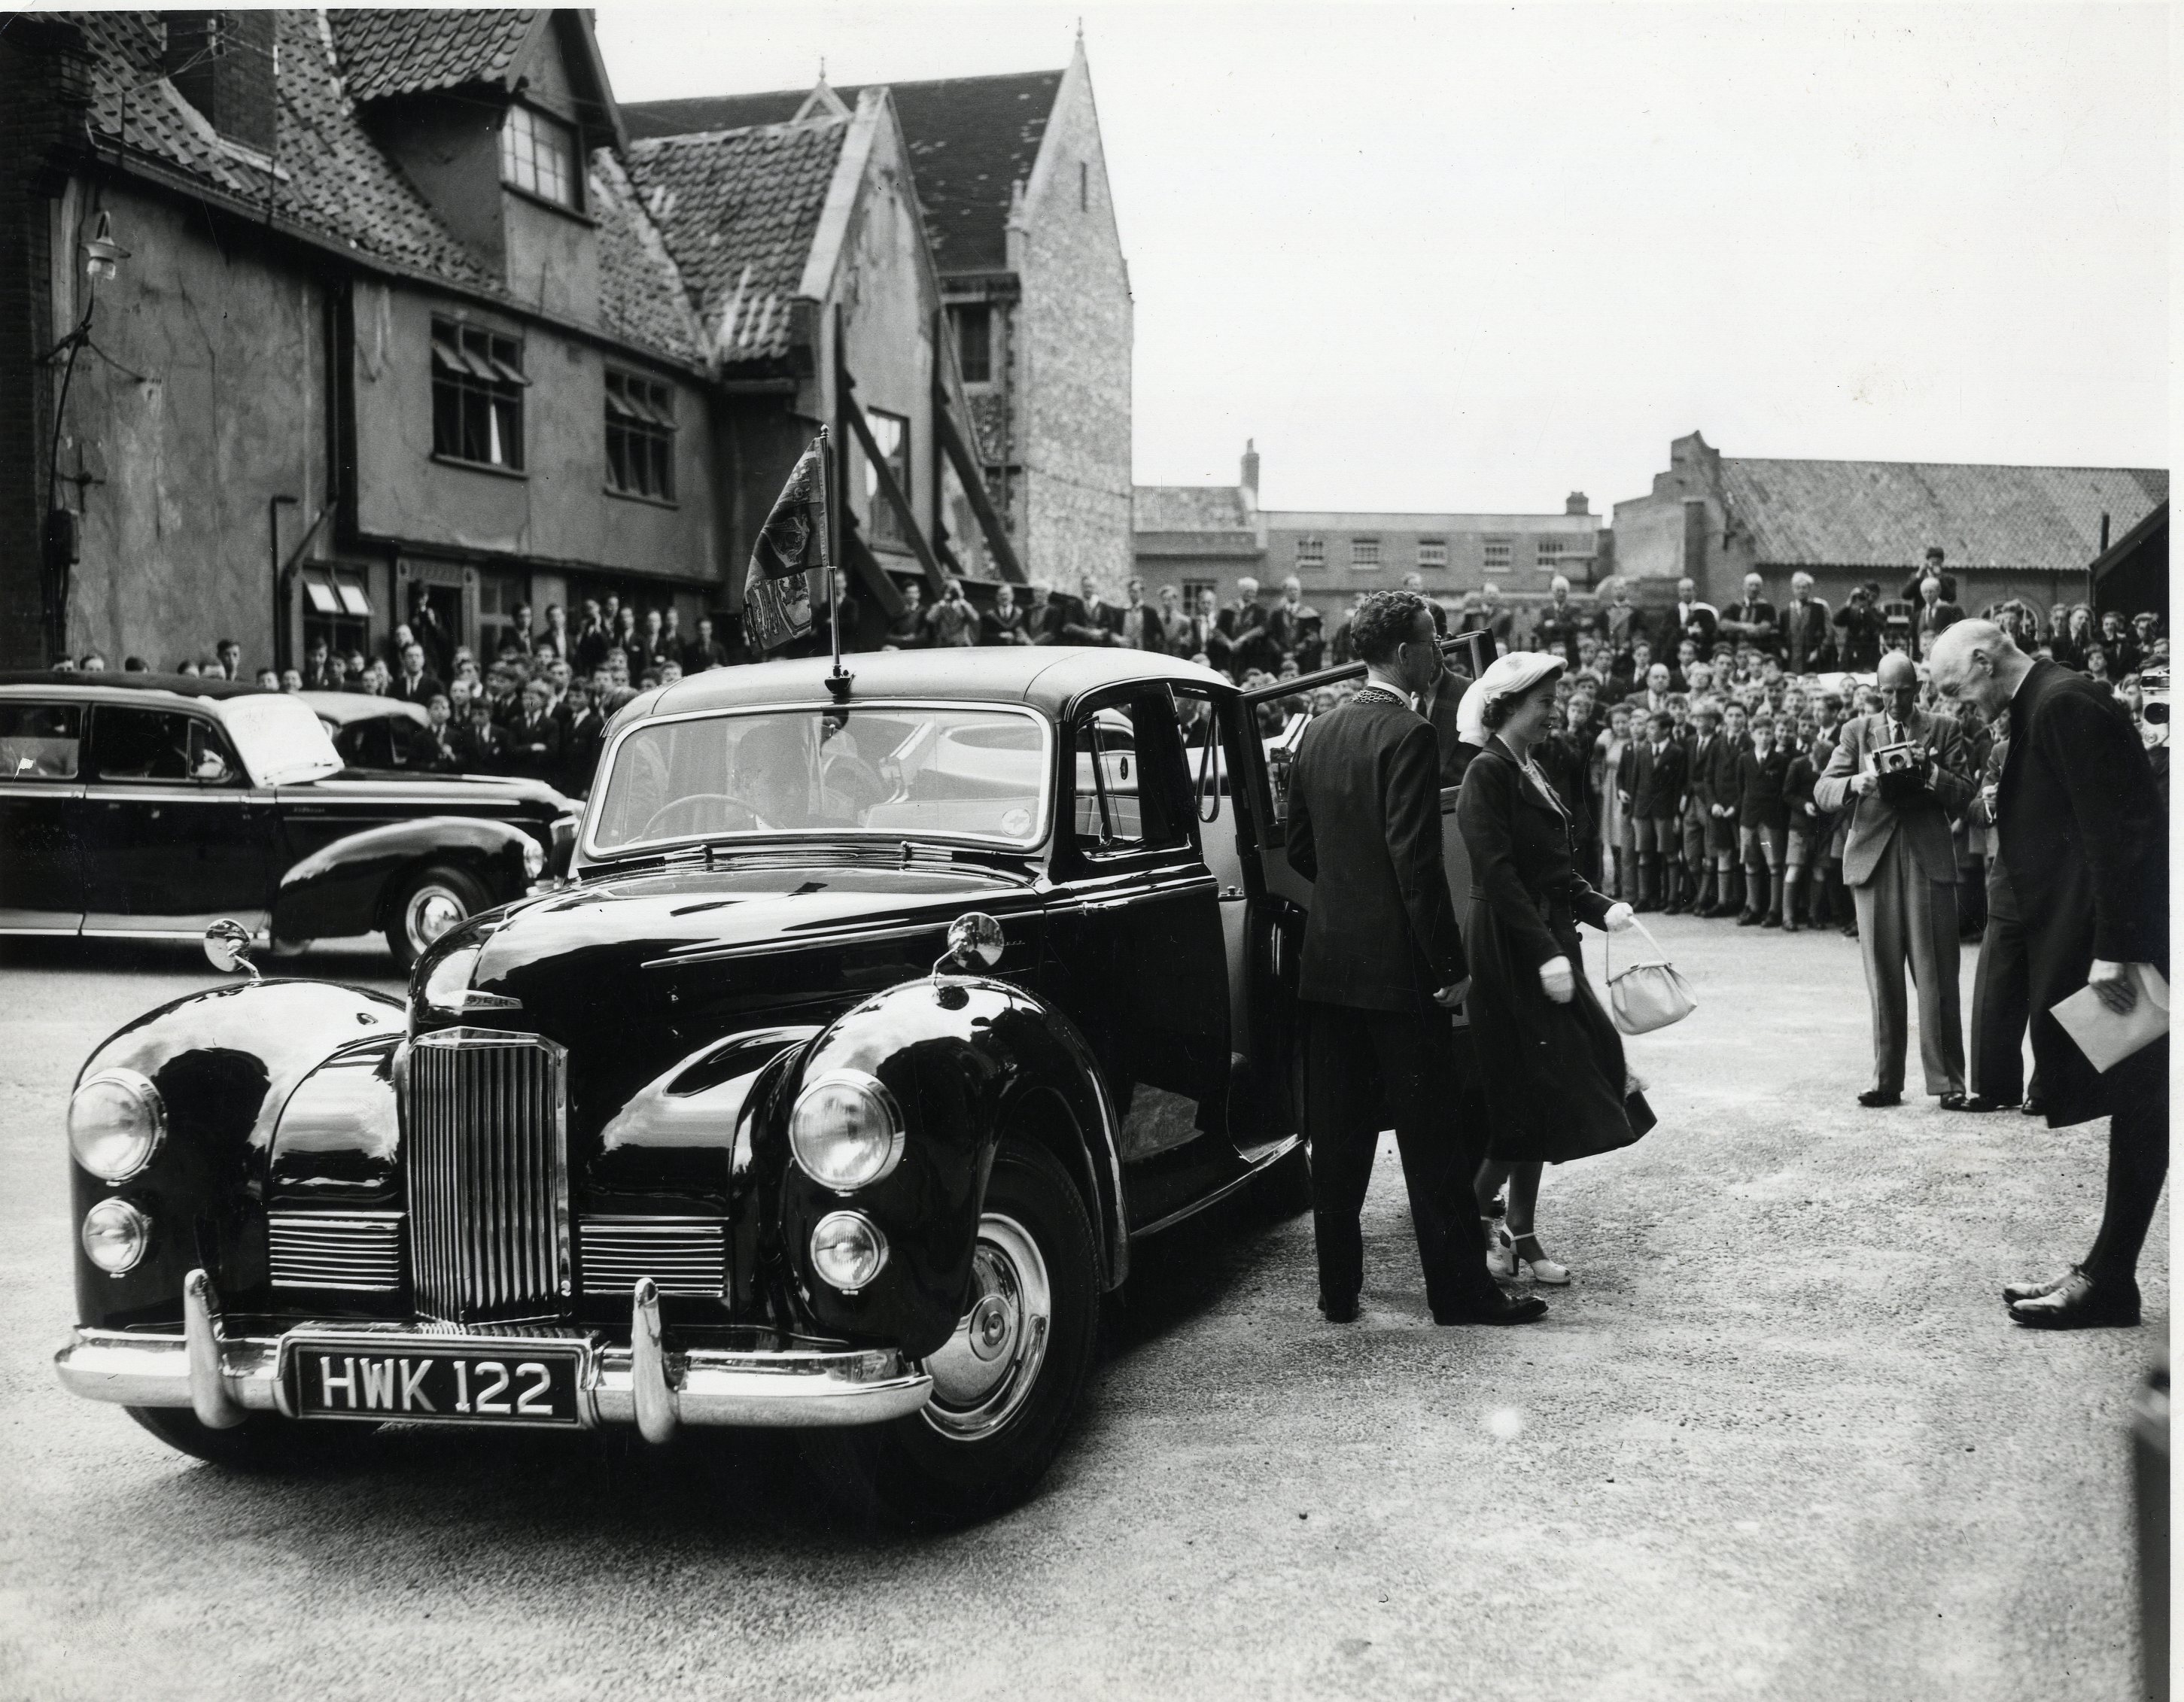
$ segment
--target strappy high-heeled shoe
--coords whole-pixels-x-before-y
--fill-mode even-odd
[[[1529,1272],[1532,1281],[1545,1286],[1568,1286],[1573,1278],[1568,1268],[1546,1257],[1535,1232],[1513,1235],[1504,1226],[1501,1232],[1501,1251],[1509,1265],[1512,1276],[1520,1266]]]

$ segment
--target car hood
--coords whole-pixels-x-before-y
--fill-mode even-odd
[[[528,806],[526,813],[560,815],[580,813],[582,806],[543,781],[516,776],[454,775],[398,769],[349,767],[337,775],[284,789],[299,798],[308,796],[328,801],[367,802],[393,795],[406,807],[426,808],[436,803],[475,806],[482,803]]]
[[[982,909],[1002,920],[1010,945],[1000,971],[1017,979],[1037,963],[1039,889],[1028,875],[967,865],[925,869],[805,865],[793,868],[718,868],[593,878],[518,904],[479,924],[489,931],[470,980],[472,990],[518,1001],[520,1008],[482,1010],[467,1020],[484,1026],[538,1032],[569,1048],[576,1121],[588,1123],[673,1062],[723,1036],[770,1023],[822,1022],[870,994],[927,972],[944,948],[947,925],[967,909]]]

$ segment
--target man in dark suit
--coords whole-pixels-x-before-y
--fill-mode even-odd
[[[1687,770],[1685,749],[1671,737],[1673,720],[1666,709],[1646,714],[1633,705],[1634,739],[1623,753],[1618,779],[1639,861],[1639,911],[1658,911],[1683,898],[1680,816]],[[1643,737],[1637,736],[1641,717],[1646,724]]]
[[[1722,612],[1718,620],[1718,631],[1738,643],[1748,642],[1762,654],[1773,654],[1778,642],[1777,610],[1763,594],[1763,581],[1758,573],[1750,573],[1743,580],[1744,597],[1742,602]]]
[[[1845,879],[1852,889],[1874,1021],[1875,1056],[1873,1083],[1858,1099],[1867,1107],[1892,1106],[1901,1101],[1908,1037],[1903,975],[1907,963],[1917,986],[1925,1088],[1951,1110],[1965,1107],[1965,1070],[1959,993],[1956,859],[1949,821],[1965,809],[1975,789],[1956,722],[1918,710],[1916,666],[1906,654],[1883,656],[1875,681],[1886,703],[1883,711],[1848,721],[1814,793],[1820,810],[1852,809],[1843,859]],[[1909,765],[1883,774],[1874,754],[1883,749],[1906,753]]]
[[[1678,602],[1665,623],[1669,629],[1664,632],[1664,654],[1673,654],[1676,642],[1686,637],[1696,644],[1699,660],[1709,660],[1712,655],[1719,624],[1719,614],[1712,605],[1697,600],[1696,582],[1687,576],[1678,581]]]
[[[1877,667],[1886,621],[1879,606],[1879,586],[1870,581],[1850,590],[1844,607],[1834,615],[1832,624],[1836,630],[1836,659],[1846,671],[1864,672]]]
[[[1817,671],[1825,665],[1831,648],[1831,615],[1827,602],[1813,595],[1814,582],[1811,574],[1798,570],[1791,578],[1791,601],[1778,613],[1779,653],[1785,670],[1793,675]]]
[[[1360,1219],[1384,1104],[1394,1121],[1430,1306],[1437,1323],[1521,1322],[1544,1314],[1544,1302],[1507,1298],[1490,1278],[1471,1184],[1483,1155],[1482,1131],[1460,1126],[1451,1113],[1458,1087],[1450,1015],[1468,987],[1468,969],[1443,859],[1435,731],[1412,707],[1415,696],[1437,684],[1443,665],[1429,607],[1414,594],[1390,591],[1368,597],[1351,625],[1369,673],[1365,688],[1306,727],[1290,772],[1286,847],[1291,865],[1316,883],[1303,943],[1299,986],[1307,1024],[1306,1076],[1321,1310],[1331,1323],[1355,1321],[1363,1272]]]
[[[2166,816],[2142,743],[2124,711],[2089,682],[2050,662],[2030,659],[1991,621],[1954,622],[1936,642],[1931,670],[1937,691],[1991,715],[2008,711],[2008,747],[1994,805],[2003,863],[2025,922],[2034,1058],[2050,1127],[2065,1126],[2107,1115],[2110,1121],[2104,1214],[2091,1252],[2063,1277],[2005,1288],[2013,1318],[2029,1326],[2057,1328],[2137,1323],[2141,1302],[2134,1271],[2166,1175],[2169,1041],[2165,1037],[2099,1073],[2052,1015],[2055,1003],[2088,985],[2110,1012],[2127,1014],[2169,965]]]
[[[423,647],[414,640],[403,647],[401,654],[402,674],[393,681],[389,694],[404,702],[425,706],[434,695],[445,695],[446,686],[427,670]]]

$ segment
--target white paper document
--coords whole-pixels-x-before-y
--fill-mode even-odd
[[[2169,986],[2158,970],[2149,965],[2134,965],[2131,969],[2140,994],[2131,1012],[2119,1015],[2109,1010],[2089,985],[2053,1005],[2052,1014],[2098,1071],[2104,1072],[2169,1032]]]

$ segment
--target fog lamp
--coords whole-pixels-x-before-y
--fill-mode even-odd
[[[859,1212],[835,1212],[822,1219],[814,1229],[810,1247],[813,1266],[823,1281],[844,1293],[853,1294],[871,1282],[884,1267],[889,1255],[888,1243],[879,1229]]]
[[[86,1215],[81,1232],[81,1244],[86,1256],[103,1271],[117,1275],[132,1269],[142,1259],[148,1243],[151,1226],[148,1216],[125,1199],[111,1199],[97,1203]]]
[[[823,1186],[844,1193],[876,1182],[891,1172],[900,1160],[905,1139],[903,1121],[893,1095],[878,1079],[861,1071],[839,1070],[826,1073],[807,1084],[800,1094],[789,1121],[791,1150],[800,1168]]]
[[[154,1155],[164,1135],[164,1102],[148,1078],[132,1070],[117,1069],[102,1072],[83,1083],[71,1098],[67,1117],[70,1149],[78,1164],[108,1183],[124,1181],[141,1172]]]

